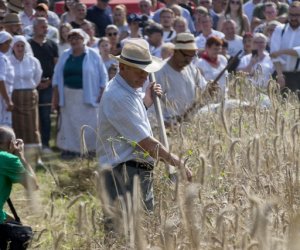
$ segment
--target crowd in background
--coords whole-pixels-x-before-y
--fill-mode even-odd
[[[253,84],[260,88],[267,88],[268,80],[277,74],[277,79],[281,87],[287,86],[294,91],[300,88],[298,83],[287,82],[290,73],[299,72],[300,36],[300,2],[249,0],[245,2],[241,0],[166,0],[159,2],[152,0],[142,0],[138,1],[139,13],[129,13],[126,7],[126,3],[110,7],[109,0],[97,0],[96,4],[88,8],[78,0],[64,0],[64,12],[59,16],[51,10],[47,0],[12,0],[7,2],[0,0],[1,24],[0,45],[0,124],[13,127],[17,137],[23,139],[27,148],[35,148],[39,153],[41,144],[43,153],[50,153],[51,112],[60,109],[56,144],[62,151],[62,158],[71,158],[80,155],[82,125],[88,125],[85,135],[87,149],[91,152],[95,152],[95,138],[97,107],[106,85],[118,73],[118,62],[108,55],[118,56],[127,39],[134,38],[143,38],[148,42],[152,55],[166,60],[174,55],[174,41],[179,33],[188,33],[192,35],[197,46],[197,54],[185,54],[188,49],[180,50],[180,57],[191,59],[191,66],[204,78],[203,82],[213,81],[226,66],[231,59],[238,55],[237,59],[218,81],[222,96],[226,96],[226,76],[231,72],[242,71],[247,73],[250,78],[259,67],[262,73]],[[180,85],[175,88],[174,97],[182,92]],[[38,164],[40,158],[38,152],[35,156]]]

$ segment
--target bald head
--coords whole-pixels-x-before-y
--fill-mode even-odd
[[[15,134],[12,128],[11,128],[7,126],[0,126],[0,150],[8,151],[11,141],[16,139]]]

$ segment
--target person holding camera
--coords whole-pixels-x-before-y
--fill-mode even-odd
[[[241,59],[237,70],[249,73],[250,77],[253,76],[256,71],[261,69],[262,74],[258,74],[258,79],[252,83],[258,87],[267,88],[269,80],[274,71],[274,66],[270,56],[266,49],[268,39],[264,34],[260,33],[255,33],[253,37],[252,44],[252,53],[244,56]]]
[[[0,126],[0,191],[1,189],[0,196],[0,249],[7,249],[7,242],[5,236],[10,232],[6,232],[7,227],[5,227],[5,223],[13,221],[13,218],[6,213],[3,209],[5,203],[10,196],[12,189],[13,183],[19,183],[23,185],[27,191],[32,191],[38,189],[37,179],[35,174],[33,170],[26,160],[24,156],[24,142],[20,139],[16,139],[15,133],[10,127],[4,126]],[[15,242],[10,242],[10,249],[21,249],[19,248],[13,248]]]

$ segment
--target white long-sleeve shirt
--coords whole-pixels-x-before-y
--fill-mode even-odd
[[[271,39],[270,48],[271,53],[279,50],[288,49],[292,49],[296,51],[298,55],[298,59],[300,56],[300,27],[294,30],[291,28],[289,24],[286,25],[288,26],[277,26],[272,35]],[[295,70],[296,60],[297,62],[297,57],[295,57],[287,55],[283,55],[274,59],[273,58],[273,62],[279,62],[282,64],[282,68],[283,72],[290,72]],[[297,71],[300,71],[299,65]],[[285,29],[283,33],[282,35],[283,28],[284,29]]]
[[[14,55],[10,55],[9,59],[14,68],[15,75],[14,78],[13,88],[16,89],[35,89],[40,82],[41,81],[42,71],[40,63],[35,57],[31,56],[25,56],[22,61],[17,60]]]

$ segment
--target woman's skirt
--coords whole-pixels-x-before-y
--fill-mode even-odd
[[[65,102],[63,107],[60,108],[59,126],[59,130],[57,136],[57,145],[60,149],[73,152],[80,153],[81,151],[81,143],[82,135],[81,131],[83,126],[86,125],[83,131],[85,144],[88,150],[91,152],[96,150],[96,142],[97,134],[96,130],[97,126],[97,118],[98,108],[94,107],[83,102],[83,89],[72,89],[65,87],[64,90],[64,98]]]
[[[15,132],[17,138],[23,139],[25,144],[31,144],[39,146],[41,143],[39,128],[38,102],[38,93],[36,89],[14,89],[12,95],[12,100],[14,104],[14,108],[12,114],[12,126]]]

